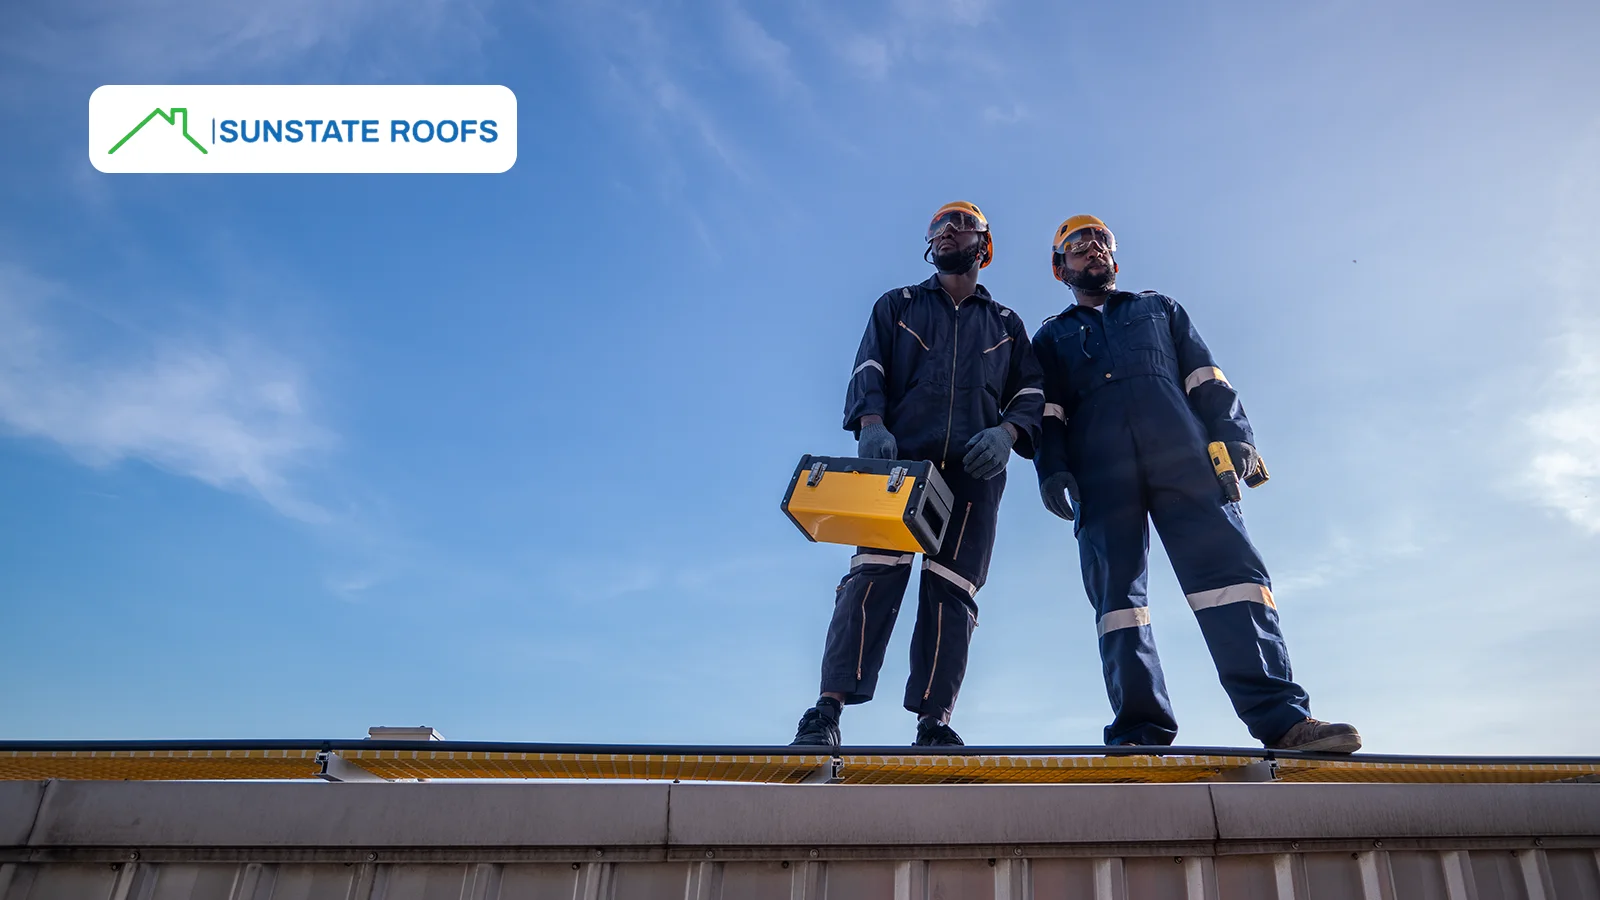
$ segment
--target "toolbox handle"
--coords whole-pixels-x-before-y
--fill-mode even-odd
[[[906,467],[896,466],[891,471],[889,479],[886,488],[889,493],[897,493],[902,484],[907,473]]]

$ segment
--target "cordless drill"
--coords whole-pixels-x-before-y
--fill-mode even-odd
[[[1208,451],[1215,473],[1222,485],[1226,498],[1231,502],[1237,502],[1241,500],[1240,480],[1230,455],[1224,442],[1214,441],[1209,444]],[[1255,488],[1269,480],[1269,475],[1263,459],[1258,458],[1257,467],[1244,480],[1248,487]]]

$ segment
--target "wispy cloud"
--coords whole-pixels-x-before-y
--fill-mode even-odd
[[[1585,140],[1580,140],[1564,178],[1560,179],[1560,211],[1551,225],[1544,268],[1556,301],[1546,305],[1562,325],[1544,359],[1550,362],[1538,385],[1534,411],[1523,420],[1528,430],[1526,446],[1534,447],[1533,457],[1522,480],[1537,503],[1560,513],[1589,534],[1600,534],[1600,318],[1595,314],[1600,268],[1593,249],[1600,240],[1600,227],[1594,212],[1600,209],[1600,176],[1591,163],[1600,149],[1600,122],[1595,122]]]
[[[291,481],[293,469],[332,444],[332,435],[314,421],[306,406],[307,386],[292,362],[244,337],[145,339],[137,335],[121,335],[117,345],[142,344],[134,352],[105,353],[77,347],[51,317],[53,303],[67,296],[66,289],[15,267],[0,266],[0,427],[17,435],[53,442],[85,464],[99,468],[134,459],[224,489],[255,494],[286,515],[309,522],[326,522],[327,512],[296,494]]]
[[[985,108],[982,116],[986,122],[992,124],[1008,125],[1015,124],[1028,117],[1028,112],[1021,104],[1013,103],[1008,108],[992,105]]]
[[[250,3],[215,3],[204,0],[139,0],[110,4],[87,0],[61,0],[49,3],[22,4],[7,13],[7,26],[0,30],[0,52],[51,71],[78,71],[169,79],[222,66],[235,69],[280,64],[323,51],[337,51],[337,58],[349,59],[351,47],[362,44],[356,57],[366,64],[379,63],[390,38],[413,45],[424,34],[429,55],[477,49],[490,33],[482,10],[487,0],[426,0],[397,4],[374,0],[256,0]]]
[[[804,92],[804,86],[792,67],[790,47],[772,36],[764,26],[753,18],[736,3],[729,0],[722,8],[727,43],[731,56],[742,65],[764,77],[781,92]]]
[[[864,35],[853,34],[844,36],[834,44],[835,49],[846,62],[865,75],[875,80],[882,80],[887,76],[891,63],[891,57],[889,45],[885,40]]]
[[[1537,448],[1525,476],[1532,495],[1544,506],[1559,512],[1588,533],[1600,535],[1600,333],[1567,333],[1558,341],[1560,365],[1549,379],[1542,394],[1549,399],[1545,405],[1527,419],[1530,446]]]
[[[953,22],[969,26],[979,24],[992,17],[997,0],[897,0],[895,7],[902,17],[909,20],[925,22]]]
[[[1273,578],[1274,590],[1282,595],[1320,589],[1338,581],[1358,577],[1383,564],[1399,559],[1418,556],[1424,551],[1428,530],[1420,526],[1417,516],[1403,509],[1389,512],[1387,519],[1362,528],[1356,536],[1346,531],[1334,531],[1327,536],[1320,552],[1291,566],[1286,572]]]

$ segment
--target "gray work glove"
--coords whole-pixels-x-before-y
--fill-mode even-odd
[[[1007,429],[1002,426],[995,426],[981,431],[971,437],[966,445],[966,453],[963,459],[963,465],[967,473],[974,478],[988,480],[1003,471],[1008,461],[1015,440]]]
[[[1079,500],[1079,490],[1075,480],[1069,472],[1063,471],[1050,476],[1041,482],[1040,490],[1044,505],[1050,512],[1063,519],[1069,521],[1074,520],[1074,513],[1071,501]]]
[[[1240,441],[1229,441],[1225,443],[1237,474],[1243,480],[1255,472],[1260,462],[1260,457],[1255,447],[1251,444]]]
[[[895,438],[882,423],[872,423],[861,428],[858,443],[858,457],[870,459],[896,459],[898,450]]]

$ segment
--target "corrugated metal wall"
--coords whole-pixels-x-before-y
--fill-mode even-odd
[[[616,784],[384,785],[50,782],[0,784],[0,900],[717,900],[890,900],[1068,898],[1107,900],[1260,898],[1306,900],[1437,898],[1441,900],[1600,900],[1600,785],[1195,785],[894,787]]]
[[[3,900],[663,900],[859,900],[863,898],[1001,900],[1061,898],[1100,900],[1263,898],[1467,900],[1561,900],[1600,897],[1600,855],[1591,850],[1533,851],[1480,850],[1169,857],[902,860],[566,863],[495,864],[333,863],[111,863],[18,864],[0,877]]]

